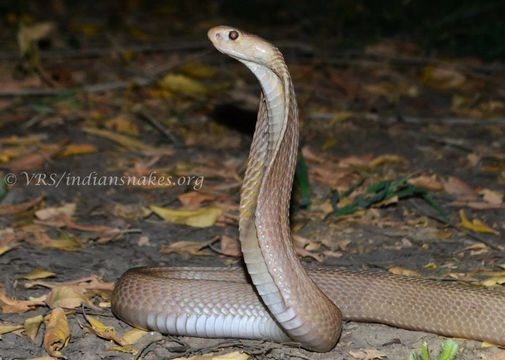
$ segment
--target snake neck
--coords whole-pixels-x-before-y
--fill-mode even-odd
[[[267,66],[252,62],[241,60],[253,73],[261,84],[262,92],[256,128],[251,147],[248,165],[241,193],[240,218],[239,224],[241,245],[245,263],[257,291],[273,316],[289,337],[314,350],[323,351],[332,348],[338,339],[341,329],[336,325],[341,312],[319,289],[308,276],[298,259],[292,243],[289,222],[289,213],[290,199],[298,151],[298,111],[291,78],[282,56],[278,50]]]

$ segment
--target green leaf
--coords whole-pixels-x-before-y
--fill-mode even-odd
[[[428,347],[426,342],[424,342],[421,346],[420,353],[421,359],[424,360],[431,360],[431,358]]]
[[[442,343],[442,347],[440,352],[438,355],[437,360],[454,360],[456,357],[458,350],[458,344],[452,340],[450,339]]]
[[[418,356],[420,355],[414,352],[411,352],[409,356],[408,360],[422,360],[420,356]]]

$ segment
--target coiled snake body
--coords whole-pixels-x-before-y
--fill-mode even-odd
[[[297,257],[291,242],[288,212],[298,146],[298,117],[296,100],[290,76],[282,56],[278,49],[261,38],[227,26],[219,26],[209,30],[208,36],[218,50],[244,63],[258,79],[262,88],[258,118],[241,193],[239,229],[242,250],[250,281],[241,269],[211,268],[138,268],[127,271],[116,284],[112,299],[112,309],[117,316],[132,325],[175,335],[185,335],[205,337],[235,337],[299,342],[303,347],[315,351],[328,351],[334,347],[340,336],[342,319],[383,323],[403,328],[427,331],[449,336],[470,338],[505,345],[505,293],[426,280],[372,272],[357,272],[335,269],[304,269]]]

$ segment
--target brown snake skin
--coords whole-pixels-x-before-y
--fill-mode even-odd
[[[211,268],[138,268],[127,271],[116,284],[112,300],[113,311],[118,317],[135,326],[177,335],[220,337],[242,337],[280,341],[293,340],[313,351],[329,351],[334,347],[340,335],[342,319],[382,323],[404,328],[432,332],[444,335],[482,340],[505,346],[505,293],[460,285],[366,271],[358,272],[336,269],[304,269],[298,259],[292,245],[289,223],[289,204],[298,146],[298,116],[296,100],[290,76],[281,54],[273,45],[258,37],[227,26],[219,26],[209,30],[209,38],[218,50],[244,63],[257,77],[263,87],[257,123],[241,194],[239,229],[241,244],[248,275],[241,269]]]

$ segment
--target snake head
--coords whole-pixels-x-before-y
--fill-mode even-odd
[[[211,28],[208,32],[209,39],[217,50],[225,54],[242,62],[253,62],[267,67],[271,60],[278,52],[276,48],[263,39],[255,35],[249,34],[233,27],[221,25]]]

